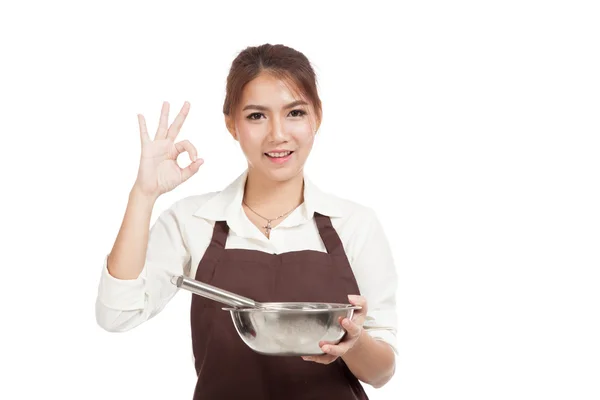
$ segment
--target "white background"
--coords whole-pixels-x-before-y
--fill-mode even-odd
[[[284,43],[305,53],[316,67],[324,108],[324,121],[306,170],[323,189],[375,208],[389,236],[398,268],[399,361],[395,378],[381,390],[367,389],[372,399],[600,399],[600,278],[599,14],[590,1],[519,1],[389,2],[222,2],[220,6],[191,1],[18,2],[0,7],[1,67],[2,278],[1,289],[1,399],[115,399],[190,399],[195,384],[188,321],[190,295],[181,291],[158,317],[125,334],[106,333],[95,324],[94,304],[103,258],[113,245],[137,171],[140,146],[136,113],[145,114],[150,132],[156,129],[162,100],[171,102],[171,121],[186,99],[192,108],[179,138],[191,140],[207,163],[193,179],[158,200],[153,218],[180,197],[223,188],[245,168],[244,156],[225,128],[221,111],[227,72],[235,55],[249,45]]]

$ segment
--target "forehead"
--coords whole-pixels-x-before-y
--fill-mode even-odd
[[[274,107],[279,107],[297,100],[306,100],[300,93],[296,86],[293,82],[279,78],[269,74],[262,74],[246,84],[243,90],[241,102],[242,107],[247,104],[257,104]]]

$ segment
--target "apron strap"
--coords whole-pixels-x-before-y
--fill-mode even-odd
[[[334,227],[332,226],[331,219],[324,215],[315,212],[314,215],[319,232],[319,233],[326,248],[328,253],[332,255],[340,255],[345,256],[342,242]]]
[[[226,221],[215,221],[215,224],[211,241],[210,245],[215,247],[224,249],[226,244],[229,228]]]

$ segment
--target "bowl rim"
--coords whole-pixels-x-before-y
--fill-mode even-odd
[[[264,313],[327,313],[335,311],[356,310],[362,309],[362,307],[356,305],[341,303],[311,302],[264,302],[263,305],[278,307],[289,305],[324,304],[332,307],[330,308],[321,308],[299,309],[284,309],[286,310],[278,309],[259,308],[245,307],[223,307],[222,310],[227,311],[241,312],[250,313],[250,312],[257,313],[257,312]]]

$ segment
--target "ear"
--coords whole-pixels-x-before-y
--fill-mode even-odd
[[[314,134],[316,135],[319,130],[321,123],[321,122],[319,119],[316,124],[316,126]]]
[[[225,120],[225,123],[228,130],[232,136],[236,141],[238,140],[237,135],[237,133],[235,127],[235,122],[233,118],[227,115],[224,116]]]

